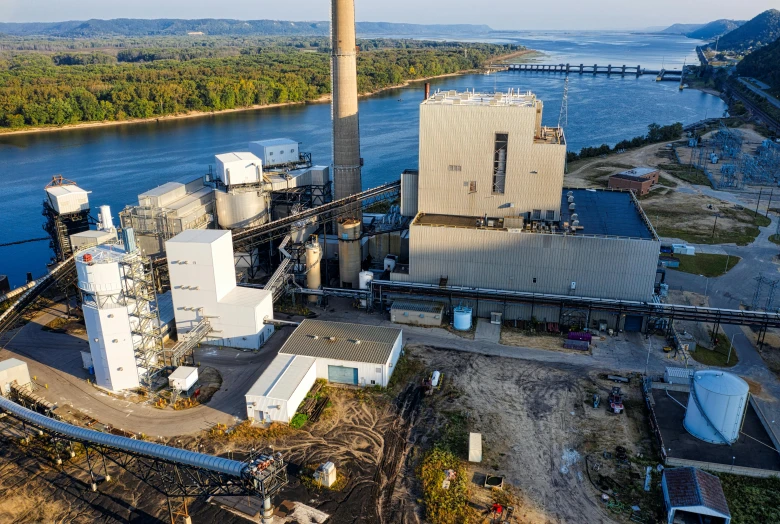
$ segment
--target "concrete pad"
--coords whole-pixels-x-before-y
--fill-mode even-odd
[[[481,433],[475,433],[471,432],[469,438],[469,462],[475,462],[477,463],[482,461],[482,437]]]
[[[501,326],[496,324],[491,324],[490,320],[488,319],[479,318],[477,324],[475,335],[475,340],[482,340],[495,343],[498,343],[500,339]]]

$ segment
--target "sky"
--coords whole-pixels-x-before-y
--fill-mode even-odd
[[[778,0],[640,0],[559,0],[555,2],[491,0],[453,0],[421,2],[417,0],[356,0],[356,16],[359,21],[374,21],[420,23],[465,23],[486,24],[496,29],[638,29],[670,25],[674,23],[702,23],[721,18],[748,19],[767,9],[778,7]],[[221,2],[208,0],[0,0],[0,22],[44,22],[98,18],[213,18],[303,20],[328,20],[330,0],[229,0]]]

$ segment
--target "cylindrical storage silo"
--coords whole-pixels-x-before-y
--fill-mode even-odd
[[[713,370],[696,371],[693,376],[686,414],[684,421],[684,427],[693,436],[707,442],[715,444],[729,444],[734,442],[738,439],[749,398],[749,386],[743,379],[730,373]]]
[[[264,223],[267,219],[267,208],[265,198],[261,192],[255,191],[236,193],[231,193],[217,190],[216,195],[217,216],[219,227],[226,229],[232,229],[252,226]]]
[[[316,236],[312,236],[311,241],[306,244],[306,271],[307,269],[306,280],[308,289],[320,289],[321,285],[321,275],[320,264],[322,256],[322,250],[320,245]],[[316,303],[319,298],[315,295],[310,295],[308,299],[310,303]]]
[[[374,275],[371,271],[363,271],[359,273],[359,288],[362,290],[366,290],[369,288],[369,284],[373,281]],[[361,307],[366,307],[366,300],[361,298],[360,304],[361,302]]]
[[[339,258],[339,268],[341,287],[356,289],[359,287],[359,274],[361,270],[362,257],[360,240],[361,232],[361,223],[358,219],[349,218],[338,222]]]
[[[106,205],[101,205],[99,209],[100,209],[100,229],[106,231],[110,231],[114,229],[110,206]]]
[[[459,306],[453,309],[453,325],[456,330],[463,331],[467,331],[471,329],[472,323],[472,311],[471,307]]]

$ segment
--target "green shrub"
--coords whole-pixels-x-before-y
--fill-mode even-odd
[[[301,429],[305,425],[308,420],[308,415],[302,413],[298,413],[292,418],[289,424],[291,428],[296,429]]]

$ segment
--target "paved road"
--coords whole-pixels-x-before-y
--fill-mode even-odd
[[[206,347],[196,350],[195,358],[201,365],[218,368],[223,377],[223,386],[207,405],[180,411],[170,409],[160,410],[145,404],[138,404],[105,393],[86,382],[87,374],[82,368],[80,351],[88,351],[88,343],[81,337],[45,331],[41,328],[63,312],[52,308],[21,329],[0,353],[0,359],[16,357],[27,362],[31,375],[36,376],[38,385],[48,385],[48,389],[42,388],[36,392],[59,406],[70,404],[103,423],[152,436],[168,437],[193,433],[206,429],[217,423],[232,424],[245,418],[244,394],[276,355],[292,328],[280,329],[258,353]]]

